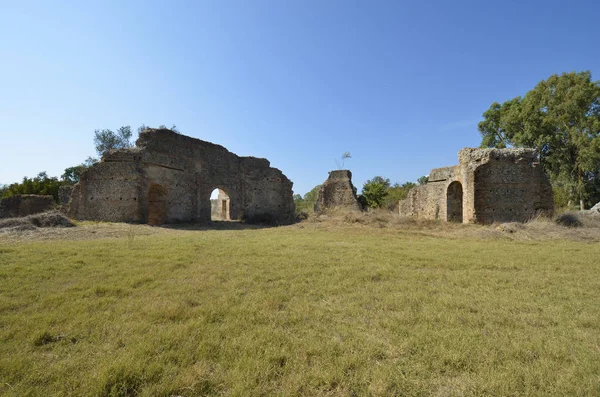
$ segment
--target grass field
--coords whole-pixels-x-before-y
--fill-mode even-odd
[[[444,396],[479,395],[513,396],[530,395],[600,395],[600,243],[559,239],[517,239],[494,234],[494,229],[474,226],[453,226],[459,233],[413,228],[306,223],[289,227],[222,230],[178,230],[127,225],[83,224],[61,237],[28,238],[0,236],[0,396],[152,396],[253,395],[356,396],[371,395]]]

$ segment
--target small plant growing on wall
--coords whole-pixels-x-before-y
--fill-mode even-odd
[[[336,164],[339,170],[340,169],[344,169],[344,166],[345,160],[351,158],[351,155],[349,151],[345,152],[344,152],[341,157],[342,162],[340,167],[340,163],[336,160]]]

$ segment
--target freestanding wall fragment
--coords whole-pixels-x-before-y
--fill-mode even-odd
[[[399,203],[399,214],[450,221],[488,224],[496,222],[527,221],[539,213],[553,214],[554,204],[552,188],[548,178],[541,168],[534,149],[482,149],[464,148],[458,152],[459,162],[457,166],[435,169],[430,172],[428,183],[417,187],[410,191],[407,198]]]
[[[0,218],[18,217],[22,217],[54,209],[56,205],[52,196],[50,195],[15,195],[2,199],[0,202]]]
[[[207,221],[211,219],[211,192],[217,187],[229,197],[228,210],[229,219],[239,219],[269,221],[281,224],[293,223],[295,212],[291,182],[280,170],[270,167],[269,160],[251,157],[239,157],[220,146],[163,129],[149,129],[141,133],[135,148],[109,151],[103,155],[102,161],[83,173],[79,182],[73,189],[69,206],[69,216],[79,219],[160,224],[178,222]]]
[[[318,192],[318,198],[315,207],[315,211],[319,212],[327,209],[340,208],[340,207],[359,210],[361,208],[358,202],[356,194],[356,190],[351,182],[352,174],[349,170],[335,170],[329,172],[328,178],[321,186]]]

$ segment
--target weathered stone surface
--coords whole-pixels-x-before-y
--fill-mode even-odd
[[[585,210],[578,212],[582,215],[587,216],[600,217],[600,202],[598,203],[588,210]]]
[[[22,217],[51,210],[55,208],[55,203],[53,197],[49,195],[16,195],[2,199],[0,202],[0,218]]]
[[[229,198],[229,219],[266,220],[281,224],[288,224],[294,221],[294,206],[292,192],[292,183],[280,170],[270,167],[269,160],[250,157],[239,157],[221,146],[161,129],[150,129],[141,133],[135,148],[110,151],[104,154],[102,161],[84,172],[72,191],[68,214],[73,218],[122,222],[135,222],[156,224],[195,221],[209,221],[211,217],[211,204],[210,197],[212,190],[219,187]]]
[[[520,222],[527,221],[540,212],[551,215],[554,209],[553,194],[548,177],[542,170],[534,150],[530,149],[482,149],[466,148],[458,151],[459,165],[432,170],[427,184],[415,188],[410,191],[407,198],[399,203],[399,213],[403,215],[419,216],[428,219],[439,219],[469,223]]]
[[[322,184],[318,192],[318,198],[315,207],[315,212],[321,212],[328,209],[339,208],[346,208],[360,210],[360,206],[351,179],[353,174],[348,170],[336,170],[331,172],[330,170],[328,179]]]
[[[71,185],[64,185],[59,187],[58,194],[59,201],[60,207],[61,212],[66,213],[68,210],[68,206],[72,191],[73,191],[73,186]]]

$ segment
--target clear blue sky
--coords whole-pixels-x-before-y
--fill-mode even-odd
[[[359,189],[367,179],[380,174],[396,182],[413,181],[437,167],[455,164],[457,151],[464,146],[478,146],[480,139],[476,125],[491,103],[522,95],[550,74],[591,69],[594,79],[600,80],[600,54],[598,42],[599,1],[351,1],[316,0],[168,1],[0,1],[0,183],[11,183],[44,170],[56,176],[94,153],[92,138],[95,129],[176,124],[181,133],[223,145],[236,154],[266,157],[294,182],[294,192],[303,194],[326,179],[343,152],[350,151],[353,157],[346,162]]]

